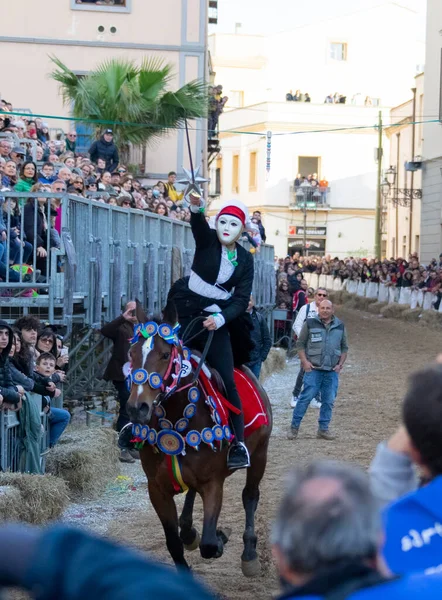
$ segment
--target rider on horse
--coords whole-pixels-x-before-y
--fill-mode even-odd
[[[190,276],[176,281],[170,291],[169,298],[176,304],[182,333],[195,317],[203,317],[203,329],[191,344],[194,348],[202,350],[211,330],[215,333],[207,355],[208,363],[218,371],[224,382],[228,401],[241,412],[237,414],[231,412],[231,422],[235,438],[229,450],[227,463],[229,470],[250,467],[250,457],[244,442],[244,421],[240,399],[234,380],[234,366],[248,362],[248,355],[253,346],[250,335],[253,324],[246,310],[251,296],[254,272],[254,262],[251,254],[237,243],[249,219],[248,210],[242,202],[233,200],[223,205],[216,217],[216,230],[211,229],[205,217],[203,199],[196,194],[190,194],[191,225],[196,247]],[[186,333],[187,339],[196,335],[200,327],[201,320]]]

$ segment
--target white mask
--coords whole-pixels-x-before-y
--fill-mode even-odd
[[[217,236],[221,244],[226,245],[230,245],[237,241],[241,234],[243,229],[241,220],[237,217],[226,214],[222,214],[217,220],[216,225]]]

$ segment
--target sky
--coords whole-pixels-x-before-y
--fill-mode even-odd
[[[235,33],[235,23],[241,23],[240,32],[244,34],[263,34],[294,29],[298,26],[314,22],[318,17],[323,20],[381,5],[389,0],[218,0],[218,25],[210,26],[209,33]],[[426,0],[395,0],[395,3],[417,11],[416,27],[418,32],[418,39],[425,40],[425,20]]]

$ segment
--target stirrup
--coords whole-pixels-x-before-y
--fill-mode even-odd
[[[123,450],[125,449],[129,450],[134,448],[134,444],[130,442],[134,438],[132,431],[133,423],[128,423],[121,429],[118,435],[118,447]]]
[[[227,460],[227,465],[230,470],[234,470],[239,469],[246,468],[250,467],[250,456],[247,448],[243,442],[234,442],[230,447],[228,451]]]

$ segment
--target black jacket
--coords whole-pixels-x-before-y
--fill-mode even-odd
[[[221,286],[229,292],[234,288],[233,294],[228,300],[215,300],[211,298],[203,297],[191,291],[188,287],[188,278],[179,279],[172,287],[168,297],[175,302],[180,318],[186,318],[197,314],[204,309],[214,303],[220,307],[226,324],[245,314],[252,290],[254,274],[254,263],[252,255],[237,243],[236,247],[238,264],[229,280]],[[222,246],[218,239],[216,231],[210,228],[203,213],[191,213],[191,225],[196,247],[192,269],[202,279],[211,285],[215,284],[220,270]]]
[[[129,340],[133,337],[134,326],[121,315],[111,322],[104,325],[101,330],[102,335],[113,341],[112,355],[102,378],[107,381],[118,381],[122,382],[126,379],[123,373],[123,366],[128,360],[128,354],[130,346]]]
[[[263,362],[265,361],[271,348],[272,344],[268,327],[266,322],[262,315],[254,308],[252,310],[251,316],[253,324],[253,329],[251,333],[251,337],[254,344],[254,348],[250,354],[250,362],[252,363],[260,361]]]
[[[100,139],[95,141],[91,146],[89,150],[90,158],[92,162],[97,163],[98,158],[103,158],[106,162],[106,169],[112,173],[117,167],[119,163],[119,155],[117,147],[114,142],[106,142],[104,139],[104,135]]]
[[[27,202],[24,207],[24,229],[27,241],[28,241],[35,246],[45,248],[47,241],[47,233],[44,215],[39,206],[36,208],[37,212],[36,223],[36,230],[34,230],[34,212],[35,210],[34,203]]]
[[[0,358],[0,394],[3,396],[4,402],[11,404],[18,404],[20,397],[16,387],[13,382],[9,362],[9,353],[11,349],[13,338],[13,332],[9,325],[4,321],[0,319],[0,329],[7,329],[9,333],[9,339],[7,347],[1,351]]]

